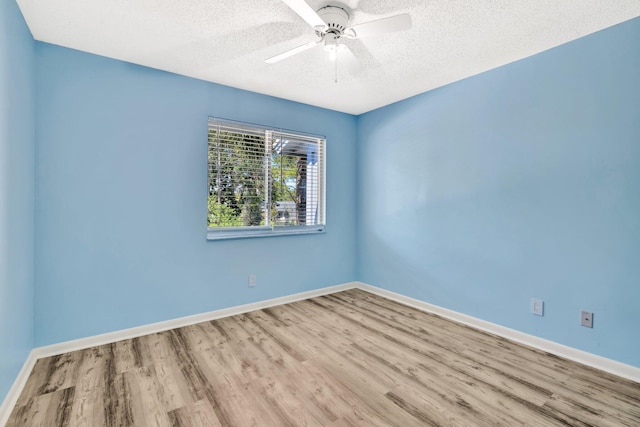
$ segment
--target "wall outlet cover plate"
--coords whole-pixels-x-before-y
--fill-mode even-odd
[[[580,322],[581,326],[587,327],[589,328],[593,328],[593,312],[582,310],[581,313],[581,320]]]
[[[540,299],[535,298],[531,298],[530,305],[530,312],[535,315],[542,316],[543,316],[544,308],[544,301]]]

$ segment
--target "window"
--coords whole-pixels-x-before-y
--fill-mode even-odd
[[[325,137],[266,127],[257,125],[209,117],[208,126],[208,229],[207,238],[211,240],[244,237],[325,232]]]

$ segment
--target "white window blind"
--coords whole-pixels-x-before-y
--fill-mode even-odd
[[[208,118],[208,239],[215,239],[324,232],[325,224],[325,137],[217,118]]]

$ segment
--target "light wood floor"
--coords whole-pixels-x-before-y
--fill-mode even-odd
[[[9,420],[7,426],[331,426],[495,426],[552,426],[557,425],[640,426],[640,385],[402,305],[357,289],[338,293],[39,360]]]

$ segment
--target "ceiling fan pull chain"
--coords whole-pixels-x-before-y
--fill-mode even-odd
[[[336,58],[334,62],[335,64],[334,68],[335,72],[335,77],[334,81],[337,85],[338,79],[338,56],[336,51]]]

